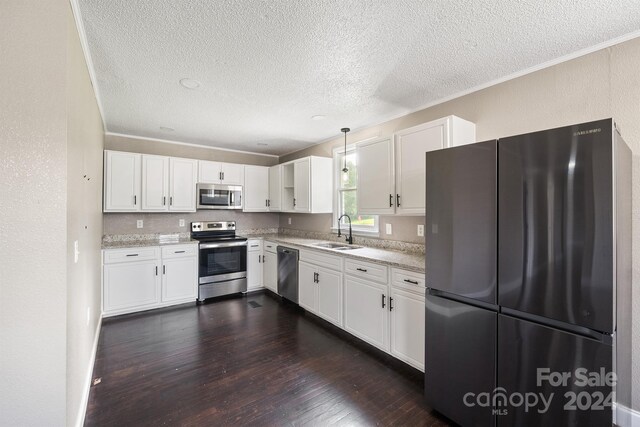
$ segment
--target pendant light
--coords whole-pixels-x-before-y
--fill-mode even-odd
[[[350,130],[350,128],[342,128],[341,131],[342,132],[344,133],[344,168],[341,170],[346,174],[348,171],[348,169],[346,165],[347,159],[346,160],[347,146],[347,134]]]

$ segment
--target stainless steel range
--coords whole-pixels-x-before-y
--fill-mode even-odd
[[[202,302],[208,298],[247,291],[247,239],[235,235],[236,222],[191,222],[191,237],[199,241],[199,284],[198,301]]]

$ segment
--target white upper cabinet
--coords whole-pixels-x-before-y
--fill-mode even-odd
[[[198,182],[201,183],[216,184],[239,185],[243,185],[244,171],[244,165],[200,160],[202,161],[198,161]]]
[[[169,185],[169,158],[164,156],[146,155],[142,155],[142,210],[149,211],[167,211],[169,207],[168,201]]]
[[[281,165],[276,165],[269,168],[269,200],[268,204],[269,208],[269,211],[276,212],[281,211],[281,204],[282,182],[281,176],[282,174],[282,169]]]
[[[454,116],[447,117],[399,131],[395,133],[395,175],[396,197],[395,203],[396,213],[420,215],[425,213],[425,180],[426,176],[425,165],[425,153],[431,151],[475,142],[475,124]],[[361,163],[357,167],[362,168]]]
[[[332,213],[333,175],[332,158],[310,156],[286,163],[281,165],[281,210],[287,212],[314,213]]]
[[[310,185],[311,176],[310,167],[310,158],[304,158],[294,162],[294,211],[306,212],[310,212],[310,194],[311,190]]]
[[[391,138],[382,138],[357,144],[356,148],[357,162],[357,204],[359,213],[366,214],[393,214],[395,210],[395,184],[393,150],[393,143]]]
[[[141,155],[136,153],[109,151],[105,151],[104,162],[104,203],[103,207],[105,212],[124,212],[139,211],[141,208],[140,186],[141,172]]]
[[[243,193],[244,197],[243,212],[269,212],[269,182],[270,168],[263,166],[254,166],[246,165],[244,168],[245,175],[244,180],[245,184]]]
[[[197,164],[197,160],[178,158],[169,158],[169,211],[191,212],[196,211],[196,190]]]

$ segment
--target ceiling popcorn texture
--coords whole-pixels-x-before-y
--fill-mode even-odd
[[[338,136],[342,127],[361,128],[405,114],[433,102],[640,29],[640,10],[636,0],[606,1],[597,0],[447,1],[402,0],[322,1],[197,0],[192,1],[80,0],[80,7],[108,132],[172,140],[217,147],[280,155]],[[198,81],[201,86],[190,90],[179,83],[184,77]],[[311,120],[314,115],[326,115],[324,120]]]

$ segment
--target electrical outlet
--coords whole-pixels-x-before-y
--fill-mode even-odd
[[[142,227],[143,229],[143,220],[137,220],[137,228],[141,229]]]
[[[75,240],[74,243],[74,263],[78,263],[79,255],[79,244],[78,240]]]
[[[180,227],[184,227],[185,225],[185,220],[183,219],[179,219],[179,225]]]
[[[288,217],[288,225],[291,225],[292,222],[291,217]]]
[[[388,223],[386,225],[385,223],[386,233],[387,234],[389,235],[392,234],[392,225]]]
[[[424,225],[420,224],[418,225],[417,226],[417,236],[422,237],[424,236]]]

